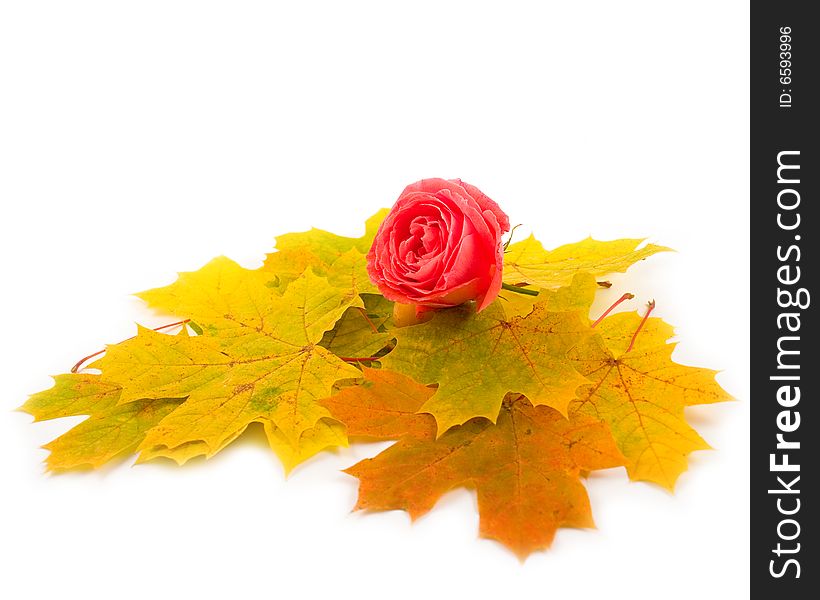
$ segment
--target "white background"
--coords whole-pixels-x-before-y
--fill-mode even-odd
[[[748,8],[745,2],[325,2],[86,2],[0,3],[0,320],[0,553],[0,595],[6,598],[238,598],[249,597],[418,598],[465,597],[744,598],[748,593],[748,281]],[[524,565],[495,542],[477,539],[476,501],[470,491],[455,491],[412,527],[405,513],[352,514],[357,482],[339,471],[386,445],[361,446],[319,457],[298,468],[288,480],[256,431],[215,458],[180,468],[164,463],[129,468],[132,459],[94,473],[45,476],[40,446],[69,427],[68,421],[30,425],[30,416],[10,411],[85,354],[134,334],[136,321],[153,326],[165,323],[128,294],[172,282],[176,271],[196,269],[218,253],[257,267],[277,234],[314,226],[359,236],[365,216],[392,203],[405,184],[430,176],[460,177],[477,185],[550,247],[584,238],[649,237],[679,250],[644,261],[600,298],[599,309],[628,289],[638,295],[632,309],[655,297],[659,314],[678,326],[677,361],[724,370],[718,379],[739,401],[690,410],[687,415],[716,451],[696,453],[674,496],[650,485],[628,482],[622,469],[598,473],[587,482],[598,530],[561,530],[551,550],[533,555]]]

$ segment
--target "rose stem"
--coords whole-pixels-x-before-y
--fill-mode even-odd
[[[364,308],[358,307],[357,308],[360,312],[374,333],[379,333],[378,329],[368,316],[366,311]]]
[[[528,289],[505,283],[502,283],[502,289],[510,291],[521,294],[533,296],[538,296],[539,292],[535,290]]]
[[[105,352],[105,350],[100,350],[81,359],[71,368],[70,373],[77,373],[81,366],[87,361]],[[176,326],[187,324],[191,319],[186,319],[180,321],[164,325],[153,329],[155,331],[159,331]],[[133,336],[124,341],[127,341],[135,338],[137,336]]]
[[[634,298],[634,295],[630,293],[625,293],[602,314],[599,317],[591,326],[593,328],[599,324],[611,311],[624,301],[629,300]]]
[[[633,348],[634,344],[639,333],[645,324],[648,318],[655,307],[655,301],[653,300],[648,303],[648,309],[635,332],[626,351],[627,354]]]

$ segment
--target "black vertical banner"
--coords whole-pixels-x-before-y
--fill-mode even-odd
[[[820,108],[818,89],[820,70],[820,24],[813,16],[818,6],[813,2],[773,0],[752,3],[751,24],[751,375],[751,589],[753,598],[820,598],[820,539],[816,527],[819,486],[817,468],[820,457],[820,353],[816,349],[820,341],[815,303],[820,303],[817,284],[820,267],[816,238],[820,233],[818,145],[820,141],[816,115]]]

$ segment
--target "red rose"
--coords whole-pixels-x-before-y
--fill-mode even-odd
[[[500,237],[510,228],[509,219],[496,203],[475,187],[458,179],[448,180],[435,178],[422,180],[406,187],[379,228],[367,257],[369,277],[387,299],[400,303],[433,308],[456,306],[472,299],[477,300],[477,311],[483,310],[497,297],[502,283],[503,251]]]

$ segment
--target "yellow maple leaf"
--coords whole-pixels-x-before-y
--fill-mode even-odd
[[[379,294],[378,287],[371,282],[367,269],[366,254],[354,248],[347,251],[334,261],[330,266],[323,270],[323,274],[327,277],[329,283],[337,288],[347,290],[352,294]]]
[[[321,451],[331,448],[349,446],[344,425],[332,419],[322,418],[311,428],[304,431],[301,435],[297,445],[292,444],[286,435],[269,419],[261,419],[270,447],[276,453],[283,465],[286,473],[290,472],[293,468]]]
[[[553,289],[540,289],[537,295],[524,295],[508,290],[503,289],[499,295],[499,301],[508,317],[519,316],[524,317],[529,314],[537,303],[546,305],[550,311],[556,312],[567,311],[578,311],[587,317],[596,293],[600,289],[592,275],[584,272],[579,272],[573,276],[569,285]]]
[[[549,251],[545,250],[540,242],[532,235],[525,240],[510,245],[504,256],[503,281],[510,284],[524,283],[548,289],[569,284],[575,274],[581,272],[586,272],[598,277],[611,273],[626,271],[629,266],[656,253],[671,250],[665,247],[650,244],[638,249],[643,239],[622,239],[610,241],[600,241],[589,238],[580,242],[561,246]]]
[[[686,422],[683,411],[686,406],[724,401],[731,398],[715,380],[716,371],[677,364],[671,359],[675,344],[666,343],[674,334],[672,327],[658,318],[648,318],[636,336],[643,319],[635,313],[620,313],[606,318],[595,327],[600,335],[585,339],[567,354],[579,370],[592,382],[580,390],[578,399],[570,406],[570,414],[584,414],[600,419],[608,424],[621,451],[627,458],[627,469],[631,479],[652,481],[672,491],[678,476],[687,469],[687,455],[693,451],[706,449],[710,446]],[[634,338],[634,347],[628,349]]]
[[[320,419],[315,426],[303,432],[295,446],[269,419],[261,418],[254,421],[262,424],[270,447],[279,458],[287,475],[295,467],[325,449],[342,446],[346,447],[348,443],[343,424],[330,419]],[[164,458],[172,460],[180,466],[199,456],[210,457],[226,447],[243,433],[244,428],[223,441],[220,447],[213,451],[204,441],[191,441],[172,448],[157,446],[142,449],[136,462],[141,463],[158,458]]]
[[[336,380],[359,377],[359,371],[318,345],[323,336],[359,298],[353,298],[328,285],[327,279],[314,275],[310,269],[291,283],[281,295],[227,259],[221,259],[196,276],[197,295],[185,295],[186,302],[175,306],[175,313],[195,319],[206,334],[194,337],[169,336],[142,328],[135,338],[108,347],[106,355],[94,365],[102,370],[102,381],[121,385],[121,404],[144,398],[186,397],[184,402],[148,431],[140,447],[148,455],[172,454],[177,447],[190,445],[170,458],[183,459],[207,445],[207,454],[211,456],[255,421],[268,421],[292,448],[289,461],[308,456],[309,450],[299,447],[305,432],[316,428],[320,420],[331,416],[316,400],[330,395]],[[320,426],[309,438],[310,447],[336,445],[340,442],[337,428]]]
[[[377,291],[367,276],[364,257],[368,252],[379,227],[390,209],[381,209],[365,221],[365,234],[358,238],[351,238],[314,228],[306,232],[284,234],[276,238],[276,252],[267,255],[262,270],[275,274],[283,285],[300,276],[308,266],[317,274],[328,277],[331,281],[350,271],[355,272],[359,282],[359,293],[372,293]]]
[[[270,301],[276,295],[271,282],[275,279],[271,273],[246,269],[226,257],[216,257],[197,271],[179,273],[177,281],[167,286],[149,290],[135,294],[153,308],[191,320],[211,334],[223,337],[242,336],[260,329],[274,318]],[[236,321],[241,315],[241,322]]]
[[[136,463],[138,464],[159,458],[166,458],[174,461],[180,466],[185,465],[190,460],[201,456],[207,458],[219,452],[239,437],[244,431],[244,429],[235,432],[224,440],[219,447],[213,450],[203,441],[199,440],[187,442],[172,448],[164,446],[155,446],[144,448],[140,448]]]

